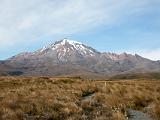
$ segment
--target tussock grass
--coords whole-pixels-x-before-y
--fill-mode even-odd
[[[160,80],[121,80],[109,81],[83,80],[79,77],[71,77],[73,78],[65,77],[60,78],[42,77],[0,77],[0,120],[21,120],[25,119],[27,120],[31,119],[35,120],[39,119],[48,120],[101,120],[125,120],[127,117],[127,109],[129,108],[139,110],[147,113],[154,118],[158,120],[160,119]]]

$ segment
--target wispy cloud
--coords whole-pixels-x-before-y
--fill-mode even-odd
[[[149,58],[153,60],[160,60],[160,49],[156,49],[154,50],[146,51],[142,51],[140,54],[146,58]]]
[[[31,0],[27,0],[29,1],[23,0],[0,0],[0,38],[1,46],[8,45],[13,45],[19,42],[27,40],[35,40],[42,36],[62,34],[72,34],[78,32],[84,31],[103,24],[108,25],[121,21],[125,15],[136,12],[139,13],[143,10],[144,7],[148,5],[150,0],[134,1],[136,0],[124,0],[120,1],[116,0],[107,0],[109,1],[103,0],[96,1],[88,0],[60,0],[62,1],[54,0],[35,0],[37,1]]]
[[[156,48],[158,49],[151,49],[153,50],[149,49],[151,50],[141,49],[133,50],[119,51],[117,52],[120,54],[124,52],[128,52],[126,53],[134,55],[137,54],[145,58],[147,58],[154,61],[160,60],[160,48]]]

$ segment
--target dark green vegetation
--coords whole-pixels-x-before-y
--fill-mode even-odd
[[[39,77],[0,77],[0,120],[125,120],[129,115],[126,110],[129,108],[141,111],[148,114],[154,118],[158,120],[160,119],[160,80],[138,80],[140,79],[132,80],[117,80],[111,81],[87,80],[83,80],[79,77],[71,78],[61,78]]]

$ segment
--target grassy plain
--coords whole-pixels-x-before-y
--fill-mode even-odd
[[[129,115],[126,110],[130,108],[141,111],[150,115],[156,120],[160,120],[160,80],[144,80],[146,79],[118,80],[107,81],[103,80],[90,80],[82,79],[78,77],[64,77],[60,78],[42,77],[0,77],[0,120],[125,120]]]

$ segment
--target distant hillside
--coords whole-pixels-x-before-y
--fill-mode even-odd
[[[128,74],[122,74],[116,75],[111,77],[110,79],[124,79],[122,80],[129,79],[159,79],[160,81],[160,73],[130,73]]]

